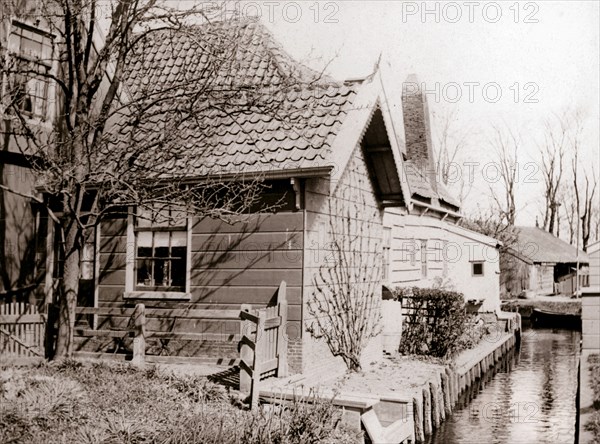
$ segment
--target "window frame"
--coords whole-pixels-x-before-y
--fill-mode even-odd
[[[428,250],[428,243],[427,239],[419,239],[420,243],[420,255],[421,275],[421,279],[428,279],[428,256],[427,258]]]
[[[130,207],[127,219],[127,250],[126,273],[126,282],[124,295],[124,299],[148,299],[171,300],[191,300],[191,278],[192,220],[192,216],[185,216],[185,227],[166,231],[177,231],[186,233],[186,250],[185,281],[184,288],[175,290],[170,288],[160,289],[160,287],[154,286],[147,289],[137,285],[137,253],[138,241],[137,233],[141,232],[156,231],[162,231],[157,229],[151,230],[136,230],[136,207]]]
[[[485,267],[484,265],[485,261],[472,261],[471,264],[471,268],[472,276],[475,277],[481,277],[485,276]],[[479,274],[475,273],[475,266],[477,265],[481,265],[481,273]]]
[[[382,238],[383,260],[382,281],[389,281],[391,272],[390,268],[391,266],[390,258],[392,238],[392,227],[383,227]]]
[[[50,82],[50,77],[54,70],[52,58],[54,51],[54,35],[42,29],[20,21],[12,20],[7,41],[8,56],[13,59],[19,64],[30,64],[27,70],[36,71],[37,75],[31,72],[11,74],[13,80],[19,76],[23,77],[23,82],[18,82],[24,86],[23,97],[31,97],[31,110],[25,110],[22,104],[16,104],[23,116],[28,119],[45,123],[51,120],[50,108],[53,102],[51,98],[53,89]],[[35,56],[24,51],[23,44],[25,40],[35,41],[24,34],[29,33],[36,35],[40,38],[40,56]],[[27,86],[31,80],[36,82],[36,91],[32,94],[27,94]],[[37,87],[41,84],[44,91],[42,95],[38,95]],[[17,39],[19,48],[15,48],[12,39]],[[35,112],[39,105],[41,112]]]

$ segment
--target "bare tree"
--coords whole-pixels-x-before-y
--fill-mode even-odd
[[[324,338],[334,356],[341,356],[350,371],[358,371],[361,367],[361,355],[369,340],[379,334],[380,308],[380,297],[376,290],[380,285],[382,262],[380,243],[372,234],[376,228],[373,221],[378,220],[377,215],[370,216],[363,211],[364,206],[341,199],[331,198],[329,202],[329,228],[331,243],[325,246],[328,254],[313,279],[314,293],[308,305],[308,309],[315,322],[308,328],[315,338]]]
[[[500,213],[502,222],[514,227],[517,212],[515,194],[518,177],[518,152],[522,144],[520,136],[507,126],[503,128],[497,126],[493,126],[493,134],[490,143],[495,153],[495,158],[497,162],[497,170],[500,184],[502,188],[500,192],[497,191],[490,185],[491,194],[496,206],[497,211]]]
[[[593,168],[590,175],[586,170],[584,173],[585,185],[585,189],[583,203],[583,211],[581,215],[582,237],[582,249],[587,252],[588,247],[592,233],[592,221],[594,212],[597,212],[596,200],[594,199],[597,186],[597,179]]]
[[[246,179],[241,170],[228,179],[205,179],[201,184],[188,181],[190,168],[198,162],[198,155],[180,135],[193,126],[196,142],[216,136],[214,128],[201,123],[215,114],[234,120],[250,110],[294,123],[292,117],[281,109],[283,92],[305,79],[291,64],[277,82],[248,84],[248,79],[241,78],[240,46],[243,36],[239,27],[212,25],[203,1],[187,5],[185,10],[177,9],[179,3],[159,0],[117,0],[106,2],[99,0],[12,0],[1,3],[1,18],[4,23],[14,23],[13,19],[26,21],[32,17],[47,31],[40,34],[37,53],[21,55],[9,38],[9,48],[1,66],[3,83],[2,96],[3,134],[12,134],[11,144],[31,161],[31,166],[38,178],[37,188],[42,194],[31,193],[26,196],[45,206],[62,239],[64,270],[57,295],[59,308],[59,326],[56,357],[71,355],[83,246],[91,231],[107,214],[126,211],[133,206],[144,209],[148,218],[162,217],[165,208],[174,205],[187,213],[225,218],[245,211],[253,205],[261,184],[260,179]],[[198,58],[203,54],[210,57],[201,70],[186,63],[177,79],[144,78],[138,83],[133,72],[146,62],[146,56],[155,45],[176,43],[178,36],[184,36]],[[38,95],[42,89],[56,92],[56,112],[52,114]],[[104,18],[97,17],[100,5],[104,8]],[[43,115],[52,115],[53,122],[44,122]],[[221,74],[222,82],[213,81]],[[5,192],[15,192],[2,185]]]
[[[568,121],[565,117],[555,116],[555,122],[547,120],[545,124],[545,129],[544,140],[539,148],[542,164],[541,170],[543,175],[545,188],[544,192],[545,204],[543,212],[543,228],[549,232],[558,236],[559,224],[559,212],[560,202],[558,197],[562,182],[564,166],[565,148],[568,143],[569,131],[569,126]]]
[[[572,169],[572,180],[573,202],[572,206],[575,210],[576,218],[574,222],[575,229],[576,242],[578,246],[581,239],[581,249],[586,252],[592,232],[592,227],[593,213],[599,209],[594,198],[597,186],[597,179],[593,165],[591,171],[587,168],[583,167],[583,176],[580,175],[580,152],[582,145],[582,136],[584,128],[582,115],[579,113],[575,113],[572,120],[572,131],[570,139],[571,147],[573,154],[571,165]]]
[[[469,148],[469,140],[472,135],[471,129],[458,127],[459,113],[457,108],[453,108],[443,113],[433,113],[434,120],[436,160],[436,170],[440,181],[445,185],[449,186],[457,193],[458,200],[462,204],[471,191],[474,182],[470,176],[466,182],[463,172],[463,168],[459,164],[463,155]]]

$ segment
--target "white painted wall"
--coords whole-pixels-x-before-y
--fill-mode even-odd
[[[588,247],[588,255],[590,259],[589,271],[590,275],[590,281],[589,283],[591,287],[596,287],[600,286],[600,241],[593,244]]]
[[[466,300],[474,299],[484,301],[480,311],[491,312],[500,310],[499,285],[499,258],[496,240],[428,215],[420,216],[407,214],[398,209],[387,209],[384,218],[384,227],[392,227],[391,239],[390,262],[387,283],[393,288],[397,286],[407,286],[430,287],[434,284],[436,278],[442,278],[454,287],[453,289],[464,294]],[[473,276],[473,262],[483,262],[483,276]],[[426,261],[426,276],[424,276],[425,266],[422,259]],[[426,246],[425,250],[421,250],[421,245]]]

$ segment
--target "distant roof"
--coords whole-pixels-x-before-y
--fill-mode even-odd
[[[535,263],[574,263],[578,261],[577,249],[573,246],[548,232],[536,227],[528,227],[520,226],[516,228],[518,235],[517,245],[512,248],[514,251],[518,249],[517,253]],[[585,252],[579,251],[579,263],[589,263],[589,258]]]
[[[338,82],[313,71],[292,59],[279,45],[268,30],[256,20],[247,19],[194,26],[183,31],[159,31],[151,33],[127,63],[125,83],[129,97],[148,97],[143,123],[136,122],[136,109],[129,109],[121,114],[112,131],[113,137],[107,145],[108,158],[112,147],[133,145],[141,147],[169,143],[164,150],[144,149],[128,153],[127,162],[134,165],[155,165],[156,178],[183,177],[331,167],[335,165],[331,146],[352,106],[362,81]],[[188,97],[197,88],[199,100],[191,104]],[[118,153],[110,161],[123,162]],[[177,101],[185,95],[187,102]]]

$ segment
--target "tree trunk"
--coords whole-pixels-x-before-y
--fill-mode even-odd
[[[73,341],[75,321],[75,313],[79,283],[80,269],[80,248],[79,248],[81,233],[79,228],[75,220],[71,219],[67,224],[65,231],[65,244],[64,248],[65,252],[64,271],[62,278],[61,290],[59,294],[59,324],[56,351],[54,358],[64,358],[72,356],[73,348]]]
[[[554,234],[554,230],[556,217],[556,204],[553,202],[551,205],[548,226],[548,231],[550,234]]]

